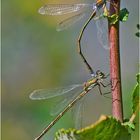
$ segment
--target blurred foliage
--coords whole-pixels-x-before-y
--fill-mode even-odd
[[[140,25],[138,23],[137,26],[138,32],[134,34],[138,37],[140,37],[140,30],[139,32],[140,28]]]
[[[71,70],[71,67],[73,63],[71,58],[72,56],[70,52],[76,48],[72,48],[69,42],[72,41],[65,34],[65,32],[57,33],[55,30],[56,20],[50,17],[46,18],[38,14],[38,9],[41,5],[41,1],[29,1],[23,2],[16,0],[11,1],[3,1],[2,4],[2,69],[2,132],[2,139],[6,140],[10,139],[12,140],[17,139],[17,137],[21,140],[27,140],[32,139],[45,124],[52,118],[49,114],[49,109],[45,107],[53,105],[44,101],[40,102],[34,102],[28,99],[29,94],[33,89],[40,88],[55,87],[53,86],[64,84],[65,81],[63,80]],[[49,134],[47,138],[51,139],[51,134]]]

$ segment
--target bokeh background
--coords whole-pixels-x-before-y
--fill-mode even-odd
[[[11,0],[13,1],[3,0],[2,3],[2,140],[30,140],[39,134],[39,133],[53,118],[49,113],[52,108],[58,105],[57,98],[49,100],[33,101],[29,99],[29,95],[34,89],[47,88],[51,88],[79,83],[81,83],[90,78],[89,72],[88,71],[77,53],[76,42],[79,32],[86,19],[84,19],[76,25],[62,32],[56,32],[55,28],[58,22],[65,18],[64,16],[57,17],[45,16],[40,15],[37,11],[44,3],[69,3],[88,2],[88,1],[80,0],[77,1],[73,0],[66,1],[62,0],[50,0],[42,1],[38,0],[34,1],[33,0],[27,1]],[[139,5],[138,0],[132,1],[126,0],[121,3],[122,8],[126,7],[130,13],[128,21],[125,23],[120,23],[120,53],[121,57],[122,79],[124,114],[125,118],[129,118],[131,114],[131,92],[136,82],[135,76],[138,71],[138,66],[139,60],[138,55],[139,49],[138,38],[134,35],[137,31],[136,25],[138,22]],[[84,52],[89,62],[95,70],[99,69],[109,74],[109,51],[101,46],[101,44],[97,39],[97,30],[95,22],[91,22],[84,34],[82,42]],[[101,114],[111,115],[111,100],[100,96],[96,88],[93,93],[87,96],[84,101],[84,107],[82,118],[82,125],[85,126],[96,121]],[[52,140],[56,131],[60,128],[67,128],[74,127],[75,119],[71,119],[74,113],[69,112],[50,130],[42,140]],[[138,140],[138,125],[133,135],[133,140]]]

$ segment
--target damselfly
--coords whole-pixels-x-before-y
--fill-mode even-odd
[[[95,73],[83,54],[81,47],[81,40],[84,32],[87,26],[91,20],[96,18],[97,19],[96,15],[99,10],[102,9],[103,13],[101,14],[105,13],[108,14],[107,6],[107,2],[111,3],[111,4],[113,3],[106,0],[96,0],[96,2],[91,4],[90,3],[86,3],[70,4],[46,4],[42,7],[40,8],[38,12],[43,15],[50,15],[54,16],[67,14],[74,13],[74,16],[72,16],[64,20],[58,24],[57,29],[59,31],[60,31],[67,28],[68,27],[72,24],[78,21],[84,17],[85,16],[85,12],[89,10],[90,8],[92,11],[92,12],[89,18],[86,22],[82,28],[78,38],[78,52],[89,70],[92,76],[94,76]],[[104,29],[104,27],[102,28],[101,26],[97,28],[101,28]],[[100,40],[101,40],[101,34],[100,36]],[[101,29],[100,32],[101,33],[102,33]],[[105,35],[102,36],[104,38]],[[102,40],[105,41],[105,39]]]
[[[81,87],[81,92],[78,92],[75,97],[75,93],[74,92],[71,98],[73,99],[67,101],[70,101],[65,103],[67,103],[67,104],[61,113],[59,113],[53,121],[47,126],[35,140],[39,140],[47,132],[67,111],[71,108],[83,97],[90,91],[95,87],[98,87],[99,89],[100,94],[102,95],[101,86],[104,87],[105,87],[111,84],[109,83],[108,85],[104,85],[103,82],[108,76],[109,75],[106,75],[100,71],[98,70],[95,75],[94,77],[93,77],[89,80],[83,84],[76,85],[72,85],[65,88],[60,88],[53,90],[40,89],[38,90],[33,91],[30,95],[30,99],[34,100],[38,100],[47,99],[55,97],[66,94],[71,94],[69,93],[73,91],[77,88]]]

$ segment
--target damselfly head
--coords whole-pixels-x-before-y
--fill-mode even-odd
[[[105,74],[99,70],[97,70],[96,73],[96,77],[99,79],[103,79],[105,76]]]

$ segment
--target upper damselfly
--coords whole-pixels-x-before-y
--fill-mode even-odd
[[[45,134],[60,118],[80,100],[90,91],[95,87],[98,87],[101,95],[103,94],[101,90],[101,87],[105,87],[111,84],[109,83],[108,85],[104,85],[103,81],[109,76],[107,75],[98,70],[95,75],[94,77],[93,77],[89,80],[83,84],[79,84],[73,85],[63,88],[59,88],[50,90],[46,89],[40,89],[33,91],[30,95],[30,99],[34,100],[38,100],[49,99],[55,97],[61,96],[66,94],[71,96],[70,98],[62,101],[61,106],[64,106],[64,108],[56,117],[41,133],[38,137],[35,138],[35,140],[40,140]],[[77,89],[79,90],[76,94],[75,90]]]
[[[92,68],[88,62],[83,54],[81,47],[81,40],[84,32],[87,26],[92,19],[100,19],[100,17],[103,16],[104,13],[108,14],[107,2],[112,4],[114,3],[107,0],[97,0],[93,3],[87,3],[69,4],[46,4],[40,8],[38,12],[43,15],[50,15],[55,16],[68,14],[72,13],[75,14],[71,16],[62,21],[58,24],[57,29],[59,31],[63,30],[67,28],[84,17],[85,17],[86,13],[86,11],[91,10],[92,10],[91,14],[86,22],[82,28],[78,38],[78,52],[89,70],[91,75],[94,76],[95,74]],[[101,35],[103,32],[104,28],[108,28],[106,27],[102,27],[102,24],[99,28],[99,26],[97,26],[99,30],[99,35],[98,33],[99,41],[101,41],[103,45],[105,41],[106,42],[107,39],[104,39],[104,36],[106,35]],[[102,11],[101,15],[100,14],[97,18],[97,14],[100,9]]]

